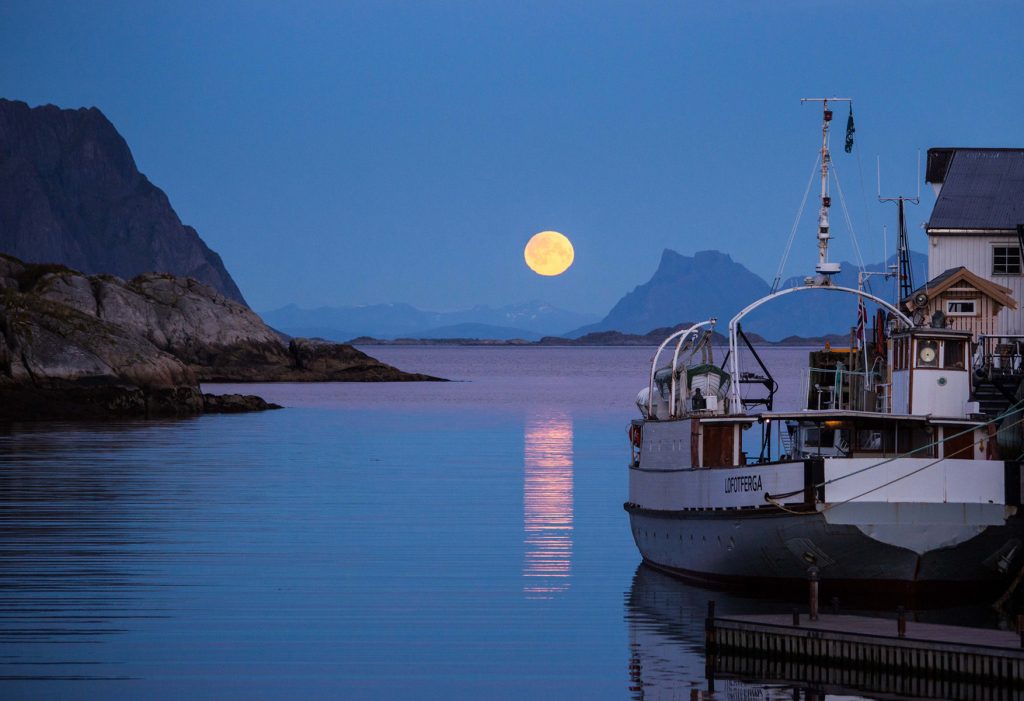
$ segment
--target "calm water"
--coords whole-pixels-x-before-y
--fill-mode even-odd
[[[524,698],[681,699],[706,686],[702,651],[703,613],[709,595],[640,567],[622,504],[626,497],[627,421],[637,414],[631,400],[645,383],[650,348],[371,348],[370,353],[406,369],[463,380],[449,383],[214,386],[213,391],[250,391],[289,407],[282,411],[166,422],[17,425],[0,431],[0,697],[43,699]],[[719,682],[716,698],[793,698],[791,689]],[[805,351],[766,352],[769,363],[788,374],[805,361]],[[756,604],[715,595],[735,612]]]

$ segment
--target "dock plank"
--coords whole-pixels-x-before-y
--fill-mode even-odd
[[[708,651],[713,660],[723,655],[736,655],[759,659],[806,662],[830,668],[872,670],[876,673],[909,673],[945,679],[970,679],[982,684],[1010,685],[1017,687],[1024,685],[1024,652],[1017,632],[906,621],[905,637],[899,637],[897,620],[860,616],[823,614],[814,622],[804,615],[795,626],[791,615],[763,614],[708,618],[706,629]]]
[[[807,615],[800,615],[800,626],[792,626],[792,615],[770,614],[719,617],[715,621],[730,621],[802,630],[810,630],[887,638],[899,640],[896,620],[852,615],[820,614],[817,621],[811,621]],[[917,622],[908,619],[906,623],[906,637],[901,639],[1021,650],[1020,636],[1017,632]]]

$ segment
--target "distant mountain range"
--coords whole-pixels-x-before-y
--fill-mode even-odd
[[[612,344],[617,336],[601,336],[605,331],[644,337],[654,329],[673,327],[685,321],[718,317],[720,329],[725,330],[730,319],[742,308],[769,293],[770,284],[723,252],[708,250],[686,256],[665,248],[654,276],[622,297],[604,318],[563,310],[538,301],[496,308],[481,306],[454,312],[424,311],[405,303],[304,309],[291,305],[261,314],[269,325],[290,335],[345,341],[353,339],[475,339],[536,341],[553,336],[575,339],[590,335],[592,343],[604,337]],[[856,303],[852,296],[822,292],[785,296],[752,312],[743,323],[746,330],[772,342],[793,336],[806,338],[846,334],[856,321]],[[875,294],[890,301],[895,297],[896,282],[874,276],[868,279]],[[857,288],[858,266],[844,261],[835,281],[839,286]],[[926,280],[927,257],[912,251],[911,259],[915,283],[920,284]],[[896,261],[894,256],[888,262],[865,265],[867,271],[881,272]],[[780,289],[803,285],[803,277],[791,277],[780,284]]]
[[[446,312],[425,311],[408,304],[384,304],[306,309],[291,305],[260,314],[267,323],[285,334],[343,341],[359,337],[386,339],[409,337],[434,339],[445,338],[472,338],[537,340],[544,336],[565,334],[568,330],[596,321],[597,315],[562,310],[540,300],[495,308],[483,305],[460,311]]]
[[[231,299],[244,304],[244,298],[217,253],[210,249],[192,227],[183,225],[163,192],[138,171],[129,147],[110,121],[97,108],[63,109],[50,105],[32,108],[23,102],[0,99],[0,251],[32,263],[58,263],[88,274],[107,273],[127,279],[156,270],[199,280]]]
[[[701,251],[690,257],[665,248],[658,268],[650,280],[625,295],[602,320],[576,329],[565,335],[576,338],[595,332],[612,331],[644,335],[653,328],[674,326],[684,320],[699,320],[717,316],[720,328],[726,328],[730,318],[753,301],[770,293],[770,284],[727,255],[718,251]],[[769,340],[779,340],[789,336],[813,337],[844,332],[856,323],[856,303],[852,296],[823,292],[786,296],[753,312],[744,320],[744,326]],[[834,279],[838,286],[857,288],[858,266],[849,262],[842,262],[842,272]],[[911,261],[915,283],[920,284],[926,280],[927,256],[912,251]],[[892,301],[895,282],[874,277],[868,279],[877,296]],[[896,260],[894,256],[888,262],[865,265],[867,271],[883,271]],[[781,284],[780,289],[803,285],[803,277],[791,277]]]

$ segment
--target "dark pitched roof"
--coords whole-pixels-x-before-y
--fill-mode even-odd
[[[929,149],[927,181],[943,184],[927,225],[928,229],[996,230],[1015,231],[1018,224],[1024,224],[1024,149],[944,148]]]

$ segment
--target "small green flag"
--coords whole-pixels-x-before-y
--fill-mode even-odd
[[[849,154],[852,150],[853,146],[855,129],[852,111],[852,101],[850,107],[846,130],[845,145],[845,151]]]

